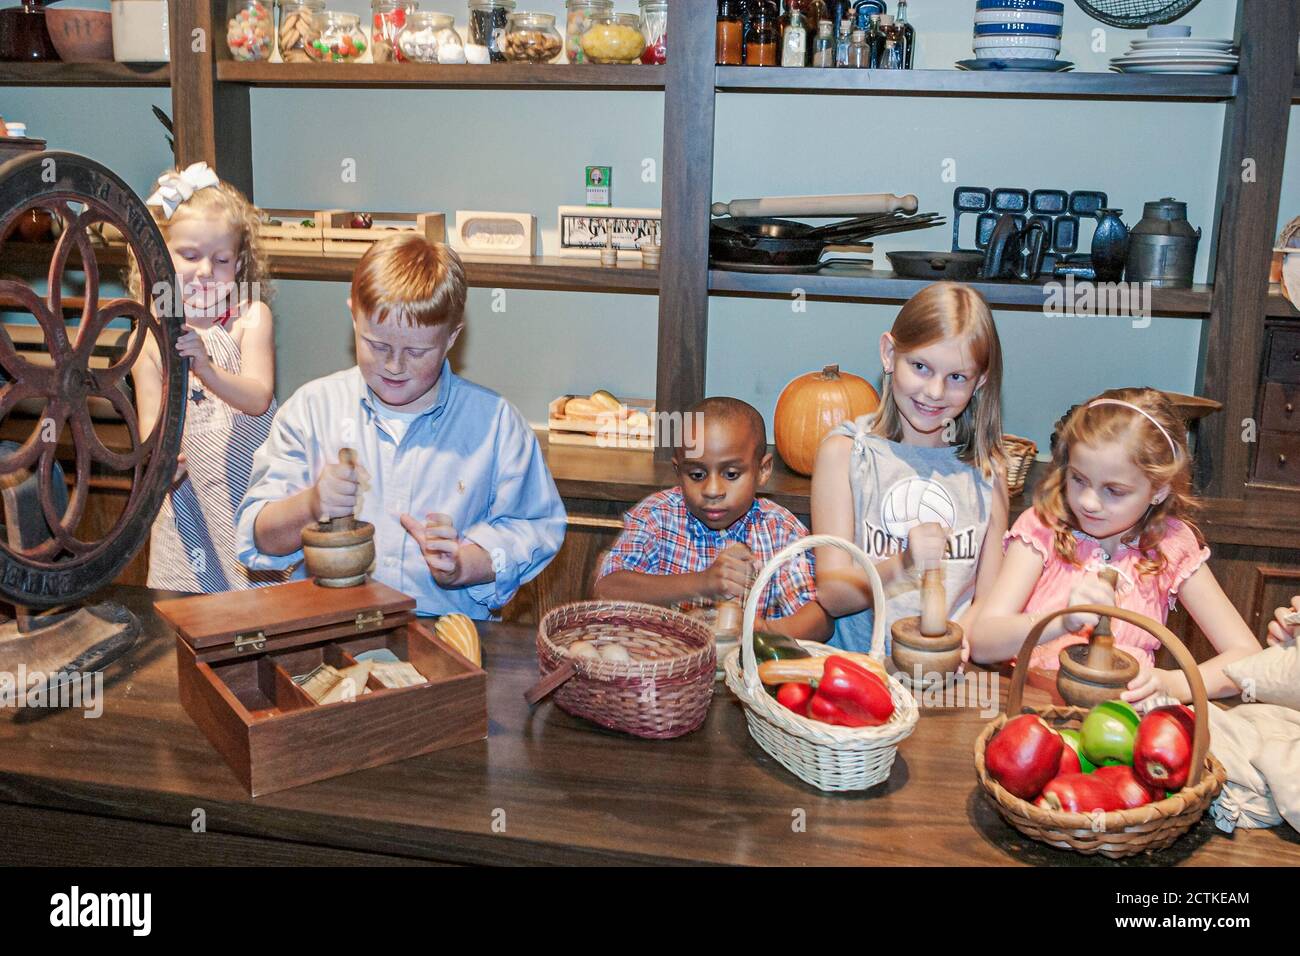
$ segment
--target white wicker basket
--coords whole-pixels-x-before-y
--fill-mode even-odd
[[[749,733],[773,759],[804,781],[824,791],[865,790],[889,778],[898,744],[914,731],[919,715],[915,699],[893,676],[887,678],[895,710],[889,721],[880,726],[853,728],[828,724],[795,714],[768,694],[759,680],[753,646],[753,626],[759,599],[779,566],[804,551],[821,546],[834,546],[848,553],[867,572],[877,609],[885,606],[882,583],[870,559],[856,545],[833,535],[811,535],[789,545],[773,557],[758,575],[746,601],[741,645],[728,654],[725,661],[726,686],[743,702]],[[870,655],[883,662],[885,615],[875,614]],[[813,656],[833,656],[835,649],[813,642],[800,642]]]

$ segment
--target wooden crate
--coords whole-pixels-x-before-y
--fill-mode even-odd
[[[649,419],[651,425],[644,429],[629,429],[624,418],[613,411],[596,419],[564,417],[564,408],[569,399],[589,397],[584,395],[566,395],[553,400],[548,407],[549,443],[633,450],[653,450],[654,444],[655,402],[650,399],[621,399],[622,404],[632,411],[643,411]]]
[[[380,212],[370,213],[374,224],[368,229],[354,229],[349,226],[355,212],[333,210],[323,213],[324,255],[359,257],[365,254],[372,244],[400,232],[416,232],[431,242],[446,242],[445,216],[440,213],[406,213]]]
[[[262,222],[259,227],[259,236],[263,249],[268,253],[285,255],[324,256],[323,224],[326,216],[340,210],[314,210],[263,208],[262,213],[270,219],[279,220],[284,224],[277,226]],[[304,221],[309,221],[313,224],[309,226],[300,225]]]
[[[181,705],[225,759],[252,797],[483,739],[487,736],[486,677],[484,671],[439,639],[431,626],[413,618],[414,600],[376,581],[350,588],[324,588],[309,580],[263,588],[161,601],[154,606],[175,629]],[[354,654],[385,647],[428,678],[424,684],[388,689],[371,676],[364,693],[332,703],[318,704],[292,680],[323,662],[342,669],[355,663]]]

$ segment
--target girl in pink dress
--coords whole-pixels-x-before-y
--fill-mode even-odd
[[[1206,565],[1210,553],[1190,516],[1195,505],[1190,486],[1190,461],[1183,427],[1164,395],[1153,389],[1114,389],[1072,410],[1058,435],[1050,473],[1037,489],[1033,508],[1024,512],[1004,538],[1005,555],[998,577],[971,635],[972,659],[987,664],[1015,657],[1032,627],[1048,612],[1079,604],[1113,605],[1162,621],[1179,598],[1219,654],[1199,666],[1209,697],[1228,696],[1238,691],[1222,670],[1227,663],[1258,651],[1260,646]],[[1131,703],[1160,692],[1190,702],[1190,687],[1182,672],[1154,668],[1158,639],[1125,622],[1112,621],[1116,642],[1137,659],[1142,669],[1122,696]],[[1079,613],[1058,617],[1048,624],[1030,665],[1054,671],[1059,665],[1059,652],[1064,646],[1085,641],[1098,616]],[[1119,574],[1114,591],[1096,573],[1109,566]]]

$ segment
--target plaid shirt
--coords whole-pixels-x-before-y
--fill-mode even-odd
[[[601,564],[600,577],[621,570],[652,574],[681,574],[707,570],[723,547],[732,541],[744,543],[764,565],[783,547],[809,534],[806,528],[789,510],[767,499],[757,498],[744,517],[723,531],[713,531],[688,511],[680,486],[651,495],[625,514],[625,527]],[[815,597],[813,555],[809,550],[783,565],[770,582],[758,610],[759,617],[774,618],[789,616]],[[674,605],[675,609],[684,611],[711,606],[713,602],[702,598]]]

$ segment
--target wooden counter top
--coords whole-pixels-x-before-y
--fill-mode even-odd
[[[650,742],[604,731],[545,702],[531,713],[520,696],[537,674],[532,630],[494,624],[482,627],[489,692],[490,737],[481,742],[251,800],[178,703],[173,639],[152,611],[152,600],[171,594],[121,587],[106,595],[133,608],[146,631],[127,659],[109,668],[102,717],[85,720],[79,711],[6,713],[0,723],[0,862],[49,862],[216,863],[285,862],[630,863],[1116,866],[1108,860],[1058,851],[1024,838],[1003,823],[975,784],[972,745],[987,718],[975,709],[924,710],[915,733],[903,742],[889,783],[866,793],[829,795],[805,786],[766,756],[748,737],[741,707],[720,683],[705,726],[675,741]],[[1300,863],[1300,836],[1288,827],[1220,834],[1207,817],[1174,847],[1136,863],[1256,866]],[[196,808],[203,809],[207,833],[191,832]],[[792,814],[805,812],[807,832],[792,833]]]

